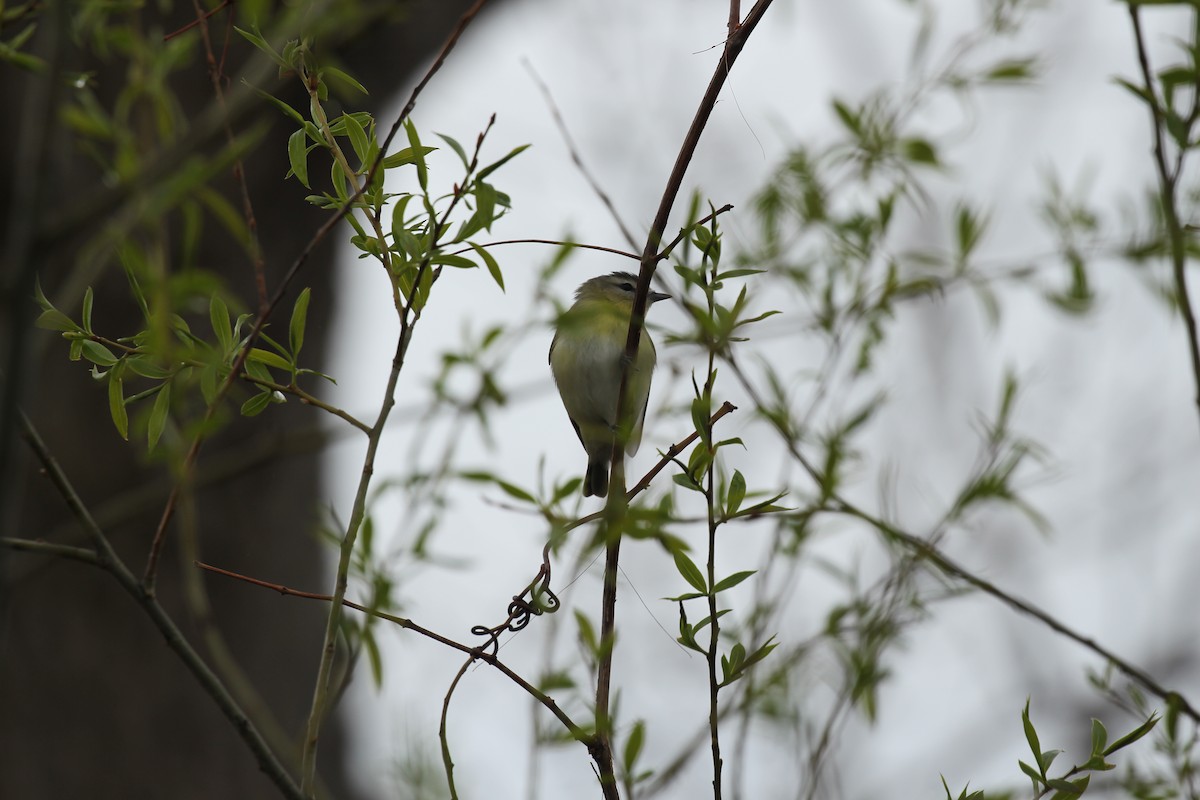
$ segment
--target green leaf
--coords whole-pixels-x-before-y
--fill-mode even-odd
[[[169,415],[170,405],[170,394],[171,386],[170,382],[164,382],[158,392],[149,417],[147,432],[148,451],[153,452],[164,430]]]
[[[419,139],[419,135],[413,122],[409,119],[405,121],[404,126],[411,150],[414,156],[413,161],[417,169],[418,183],[422,190],[426,191],[428,187],[428,170],[424,156],[427,149],[422,146]]]
[[[279,66],[287,69],[288,65],[264,38],[256,25],[252,25],[249,30],[234,26],[235,31],[261,51],[272,59]]]
[[[116,428],[122,439],[128,441],[128,416],[123,393],[123,381],[120,369],[113,369],[108,375],[108,391],[110,415]]]
[[[993,82],[1022,82],[1032,80],[1036,75],[1037,60],[1033,58],[1019,58],[999,61],[983,74],[984,79]]]
[[[265,91],[255,87],[251,87],[256,94],[274,105],[283,113],[298,124],[303,124],[305,121],[302,115],[294,108],[282,100]],[[243,80],[243,83],[248,86],[250,85]]]
[[[1019,761],[1019,767],[1027,776],[1031,778],[1034,783],[1035,788],[1043,783],[1042,778],[1038,771],[1024,761]]]
[[[441,254],[433,256],[430,260],[431,264],[442,264],[456,268],[467,269],[477,268],[478,265],[473,261],[465,257],[451,254]]]
[[[384,158],[382,164],[385,169],[390,169],[409,164],[416,164],[419,159],[423,161],[424,156],[438,149],[431,146],[422,146],[417,148],[411,147],[402,149]]]
[[[902,145],[904,156],[912,163],[936,166],[940,163],[934,145],[926,139],[915,137],[904,139]]]
[[[694,588],[699,592],[707,594],[707,585],[703,574],[693,561],[682,551],[678,551],[674,554],[674,558],[677,569],[684,579]]]
[[[289,341],[293,359],[297,361],[304,341],[307,311],[311,293],[310,288],[306,287],[299,295],[294,305],[289,327]]]
[[[214,292],[210,299],[210,321],[214,332],[218,339],[223,357],[229,355],[233,344],[232,326],[228,308],[218,293]]]
[[[308,175],[307,163],[308,145],[308,139],[303,129],[292,132],[289,138],[287,147],[290,167],[292,172],[305,188],[311,188]]]
[[[92,287],[90,286],[86,288],[82,304],[82,325],[84,330],[89,333],[92,333],[92,314],[94,302],[94,295]]]
[[[1133,731],[1120,738],[1107,747],[1101,755],[1107,756],[1137,741],[1145,736],[1153,729],[1160,719],[1156,714],[1152,714],[1148,720]]]
[[[491,254],[483,247],[474,243],[468,243],[484,263],[490,275],[500,288],[505,292],[505,286],[502,273],[497,262]]]
[[[1022,712],[1022,723],[1027,741],[1037,763],[1040,769],[1039,777],[1045,779],[1045,766],[1042,762],[1042,752],[1036,731],[1031,721],[1029,712],[1030,706],[1030,700],[1027,698],[1027,702]]]
[[[1069,781],[1064,779],[1052,779],[1047,783],[1048,787],[1056,790],[1055,794],[1051,796],[1051,800],[1067,800],[1081,796],[1086,790],[1090,782],[1090,775],[1086,775],[1081,778]]]
[[[360,165],[366,165],[369,156],[370,144],[365,129],[353,115],[347,114],[342,117],[345,127],[355,153],[359,160]]]
[[[525,144],[515,148],[499,160],[484,168],[477,174],[477,180],[481,181],[512,159],[528,148],[530,144]]]
[[[1114,81],[1121,86],[1148,105],[1154,107],[1157,103],[1156,98],[1143,87],[1121,78],[1114,78]]]
[[[377,690],[382,688],[383,678],[383,672],[381,655],[370,627],[365,627],[361,630],[360,637],[363,647],[367,654],[373,681]]]
[[[495,218],[495,205],[497,194],[495,187],[488,183],[478,182],[475,195],[476,203],[475,216],[479,218],[481,226],[490,232],[492,224]]]
[[[778,645],[774,640],[775,636],[772,636],[761,646],[753,653],[746,658],[743,665],[743,671],[767,657]]]
[[[171,371],[163,368],[154,362],[153,357],[146,355],[125,356],[126,367],[138,375],[155,380],[164,380],[171,376]]]
[[[718,593],[724,591],[737,585],[756,573],[756,569],[755,570],[740,571],[728,576],[720,581],[714,586],[713,593]]]
[[[641,752],[644,743],[645,727],[643,720],[638,720],[630,731],[623,750],[623,763],[626,774],[630,774],[634,771],[634,767]]]
[[[35,322],[35,325],[39,328],[66,332],[83,330],[66,315],[52,307],[42,312]]]
[[[726,512],[729,517],[735,515],[745,496],[747,488],[745,479],[741,472],[736,469],[730,483],[728,493],[726,508]]]
[[[834,99],[832,104],[837,116],[845,127],[851,132],[857,136],[861,137],[862,133],[862,125],[859,117],[845,104],[842,101]]]
[[[598,653],[599,649],[599,644],[594,627],[590,619],[580,610],[574,611],[578,629],[578,636],[588,653],[594,655]]]
[[[1103,724],[1098,719],[1092,718],[1091,743],[1091,755],[1101,755],[1103,752],[1107,743],[1107,732]]]
[[[469,167],[470,161],[464,149],[458,141],[448,135],[438,133],[437,136],[445,141],[454,151],[458,156],[464,167]]]
[[[369,95],[369,93],[361,83],[344,71],[335,67],[322,67],[323,76],[332,78],[337,82],[343,83],[364,95]]]
[[[102,367],[111,367],[117,364],[118,360],[107,347],[97,342],[85,339],[81,341],[81,350],[83,357],[95,364]]]
[[[532,503],[536,503],[536,498],[528,492],[513,484],[496,478],[495,484],[505,492],[516,499]]]
[[[242,404],[240,412],[243,416],[252,417],[261,413],[271,404],[273,395],[271,391],[264,391],[251,397]]]
[[[268,366],[291,372],[293,365],[277,354],[258,348],[252,348],[247,358],[254,361],[260,362]]]

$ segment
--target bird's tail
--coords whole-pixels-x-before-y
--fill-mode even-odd
[[[593,496],[603,498],[607,496],[609,479],[609,459],[590,459],[588,465],[583,486],[583,493],[584,497]]]

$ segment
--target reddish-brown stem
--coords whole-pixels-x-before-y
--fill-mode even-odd
[[[232,5],[232,0],[223,0],[220,5],[206,12],[201,9],[197,8],[198,18],[188,23],[176,30],[164,35],[163,40],[168,41],[179,36],[200,25],[226,8]]]

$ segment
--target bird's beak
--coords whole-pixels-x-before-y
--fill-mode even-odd
[[[652,291],[647,294],[648,304],[652,304],[666,299],[670,299],[671,295],[659,292]]]

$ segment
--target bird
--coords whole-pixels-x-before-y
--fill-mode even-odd
[[[618,430],[616,417],[625,347],[638,280],[637,276],[627,272],[615,272],[588,279],[577,288],[575,302],[558,320],[548,359],[564,407],[589,459],[583,485],[583,496],[607,497],[608,492],[609,466]],[[656,356],[654,344],[643,326],[636,357],[628,370],[625,407],[632,420],[624,439],[626,454],[633,456],[640,444]],[[647,296],[648,305],[669,298],[668,294],[651,291]]]

